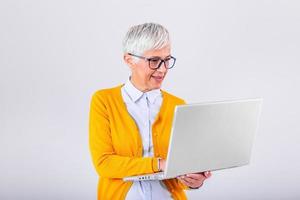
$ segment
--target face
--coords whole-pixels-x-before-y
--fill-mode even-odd
[[[125,61],[128,64],[131,69],[132,74],[131,75],[131,81],[135,87],[141,91],[145,92],[148,91],[161,88],[162,83],[168,71],[164,65],[163,63],[158,69],[154,70],[149,68],[149,62],[146,60],[142,59],[138,59],[138,61],[134,60],[137,59],[127,54],[123,56]],[[139,55],[148,58],[157,57],[161,57],[159,58],[164,59],[170,56],[170,46],[169,46],[164,47],[164,48],[156,50],[151,50],[145,51],[143,55]]]

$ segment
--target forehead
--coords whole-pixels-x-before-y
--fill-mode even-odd
[[[150,50],[144,52],[143,56],[148,57],[163,57],[161,58],[169,56],[171,53],[171,48],[170,46],[166,46],[166,47],[160,49],[156,49]]]

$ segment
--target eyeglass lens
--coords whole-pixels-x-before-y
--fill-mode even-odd
[[[161,67],[162,64],[164,64],[164,66],[168,69],[172,68],[175,62],[175,59],[172,57],[168,58],[163,60],[159,58],[153,58],[149,59],[149,67],[152,69],[159,69],[157,68]]]

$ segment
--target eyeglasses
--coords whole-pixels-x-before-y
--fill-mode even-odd
[[[155,70],[160,68],[163,62],[165,67],[165,68],[170,69],[174,67],[176,60],[176,58],[172,56],[168,56],[167,58],[163,59],[162,59],[159,57],[153,57],[149,58],[133,54],[129,53],[128,54],[130,55],[148,61],[149,65],[149,68]]]

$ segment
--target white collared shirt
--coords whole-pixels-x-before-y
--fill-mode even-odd
[[[135,88],[129,79],[121,89],[123,100],[125,102],[127,109],[129,113],[136,123],[139,129],[141,135],[143,146],[143,157],[153,157],[154,153],[152,139],[152,125],[160,109],[162,102],[163,98],[160,89],[152,90],[144,93]],[[162,181],[135,181],[128,192],[125,200],[146,200],[167,199],[172,199],[171,195]]]

